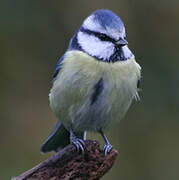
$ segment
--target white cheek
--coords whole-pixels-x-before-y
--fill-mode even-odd
[[[82,32],[79,32],[78,35],[78,42],[80,46],[81,46],[83,50],[92,56],[95,56],[101,59],[108,60],[109,60],[110,56],[114,53],[114,48],[115,50],[113,43],[99,40],[98,38],[92,35],[87,34]]]

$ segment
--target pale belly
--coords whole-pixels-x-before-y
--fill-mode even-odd
[[[136,62],[127,62],[130,64],[114,64],[101,63],[91,60],[84,62],[84,56],[81,62],[78,58],[78,63],[72,64],[74,60],[69,58],[69,63],[64,64],[64,67],[54,83],[49,96],[50,102],[51,107],[54,112],[59,120],[61,120],[67,129],[68,129],[71,125],[74,131],[83,131],[85,130],[96,131],[107,128],[112,122],[119,121],[124,116],[137,92],[137,82],[140,75],[140,71],[137,67]],[[93,98],[96,90],[97,92],[95,98]],[[98,84],[100,80],[103,83]],[[98,89],[95,85],[99,85]]]

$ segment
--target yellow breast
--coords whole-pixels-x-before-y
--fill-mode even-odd
[[[109,63],[101,61],[99,61],[92,57],[81,51],[69,51],[66,55],[66,57],[64,63],[64,67],[63,72],[59,73],[59,77],[60,76],[64,75],[65,76],[69,74],[70,73],[79,72],[85,76],[86,77],[95,77],[96,79],[96,75],[102,75],[106,77],[106,78],[110,78],[110,81],[120,81],[126,78],[135,78],[139,79],[140,77],[140,71],[141,69],[138,63],[137,64],[134,58],[124,61],[118,61],[114,63]]]
[[[110,63],[99,61],[88,55],[80,51],[69,51],[66,55],[61,69],[53,86],[51,90],[50,97],[50,102],[52,109],[60,120],[67,126],[72,123],[76,129],[87,129],[94,130],[101,126],[106,126],[112,120],[119,120],[123,117],[130,105],[133,98],[137,92],[137,82],[140,77],[140,66],[136,63],[135,58],[124,61],[119,61],[114,63]],[[90,106],[90,97],[94,90],[95,84],[102,78],[104,82],[104,87],[103,92],[98,100],[98,102],[92,106]]]

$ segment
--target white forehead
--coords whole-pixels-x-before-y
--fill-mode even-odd
[[[125,34],[125,28],[122,29],[122,31],[120,31],[114,28],[109,27],[105,27],[105,28],[96,20],[95,19],[94,15],[89,16],[87,19],[86,18],[83,24],[83,27],[86,29],[88,29],[92,31],[103,33],[116,40],[120,39],[119,38],[119,37],[123,37]]]

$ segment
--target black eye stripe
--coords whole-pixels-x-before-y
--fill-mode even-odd
[[[83,28],[81,28],[80,31],[83,32],[84,32],[90,35],[93,35],[97,37],[101,40],[104,41],[108,41],[114,43],[117,41],[115,40],[114,39],[110,37],[105,34],[93,31]]]
[[[101,33],[97,35],[98,38],[103,41],[109,41],[114,42],[112,41],[114,40],[105,34],[101,34]]]

